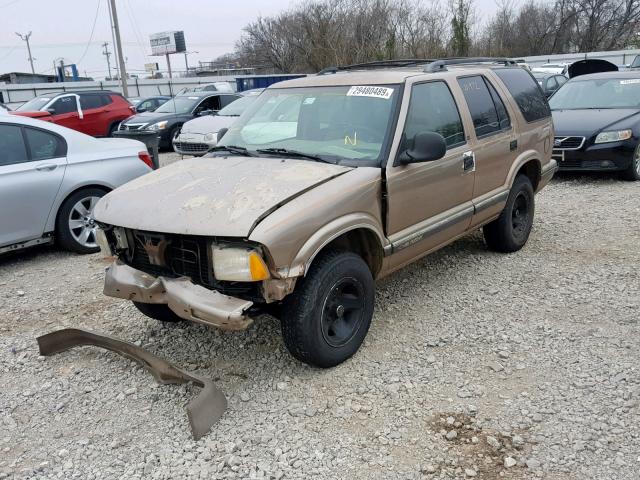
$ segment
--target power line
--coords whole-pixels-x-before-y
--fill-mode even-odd
[[[84,59],[88,51],[90,45],[93,38],[94,33],[98,16],[100,7],[101,0],[98,0],[97,5],[96,11],[89,39],[87,43],[84,51],[81,56],[79,60],[74,63],[78,64]]]

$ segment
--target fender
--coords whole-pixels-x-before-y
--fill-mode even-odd
[[[297,253],[288,270],[286,277],[298,277],[306,274],[314,259],[321,250],[332,241],[348,232],[360,229],[365,229],[374,233],[380,244],[382,250],[389,242],[384,235],[381,224],[373,216],[360,212],[348,214],[333,220],[316,231],[304,244]]]

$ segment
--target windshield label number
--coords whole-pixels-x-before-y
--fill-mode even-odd
[[[393,93],[394,89],[385,87],[369,86],[352,86],[348,91],[346,95],[349,96],[361,96],[379,98],[385,99],[389,99]]]
[[[631,79],[627,80],[621,80],[620,83],[622,85],[632,84],[636,84],[640,83],[640,79]]]

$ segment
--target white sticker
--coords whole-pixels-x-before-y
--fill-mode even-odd
[[[202,97],[194,97],[190,96],[189,98],[188,96],[188,99],[193,100],[197,100]]]
[[[393,93],[394,89],[385,87],[373,86],[352,86],[349,90],[346,95],[349,96],[362,96],[378,98],[389,99]]]
[[[632,84],[636,84],[640,83],[640,79],[631,79],[627,80],[621,80],[620,83],[621,85]]]
[[[315,97],[308,97],[304,99],[303,104],[306,105],[310,105],[314,103],[316,99]]]

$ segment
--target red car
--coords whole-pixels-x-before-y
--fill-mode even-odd
[[[10,113],[14,115],[18,115],[36,118],[58,124],[92,136],[99,137],[111,136],[112,132],[116,130],[121,121],[135,114],[135,109],[123,96],[115,92],[103,90],[99,91],[90,91],[64,92],[41,95],[29,101]]]

